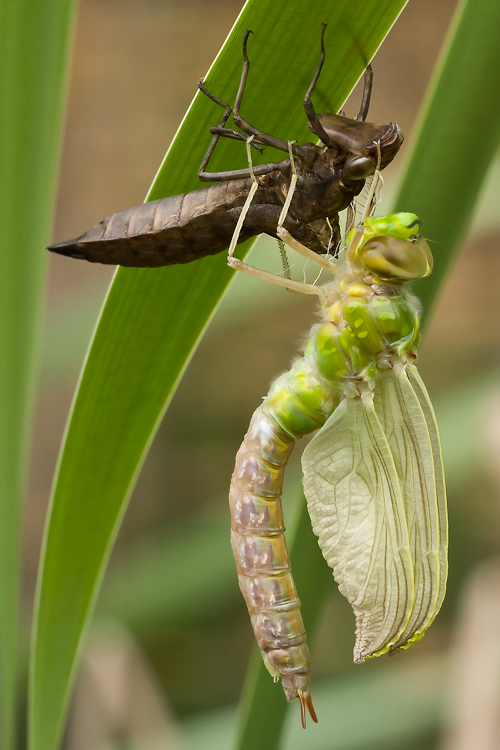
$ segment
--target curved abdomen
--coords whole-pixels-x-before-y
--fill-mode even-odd
[[[232,528],[231,541],[237,567],[239,584],[247,605],[256,637],[267,667],[272,675],[282,677],[284,690],[290,700],[296,697],[300,689],[307,693],[310,658],[296,590],[291,573],[291,567],[285,541],[281,496],[285,465],[296,441],[275,425],[261,405],[254,414],[246,437],[237,455],[230,491],[230,501]]]
[[[254,413],[248,431],[237,455],[230,491],[230,503],[232,524],[231,541],[237,567],[239,583],[251,617],[253,628],[267,668],[274,677],[281,677],[284,691],[288,700],[300,697],[303,717],[306,706],[315,719],[309,692],[310,659],[305,631],[285,540],[281,497],[285,466],[295,443],[295,439],[311,432],[324,423],[332,407],[333,388],[320,381],[311,362],[303,358],[275,382],[263,403]]]

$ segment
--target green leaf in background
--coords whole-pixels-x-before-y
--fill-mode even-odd
[[[500,87],[500,3],[489,0],[462,0],[458,7],[421,111],[421,116],[403,179],[395,201],[394,210],[411,210],[423,219],[423,233],[430,242],[434,258],[434,268],[431,278],[415,283],[415,290],[424,303],[424,316],[429,314],[437,292],[469,227],[479,194],[488,171],[492,167],[500,138],[500,108],[498,94]]]
[[[227,510],[223,513],[202,513],[184,520],[154,536],[149,535],[129,548],[111,574],[107,576],[96,614],[124,623],[136,632],[161,628],[165,630],[169,625],[185,626],[188,621],[212,615],[233,605],[238,592],[234,584],[234,565],[228,545]],[[165,582],[165,570],[172,573],[166,587]],[[198,564],[200,560],[204,561],[203,567]],[[183,575],[176,575],[181,570]]]
[[[46,536],[39,582],[31,686],[31,750],[55,750],[59,742],[78,653],[116,532],[137,474],[173,390],[211,314],[231,276],[223,255],[182,267],[136,270],[120,268],[108,297],[80,383],[61,459]],[[339,0],[330,4],[323,0],[266,2],[251,0],[245,7],[207,78],[207,86],[221,98],[233,101],[241,70],[241,44],[245,28],[254,30],[249,49],[252,66],[244,107],[256,125],[285,139],[309,140],[301,102],[317,65],[321,22],[329,23],[328,62],[322,76],[322,90],[328,92],[328,101],[318,101],[318,108],[336,111],[345,99],[402,8],[403,0],[386,2],[381,10],[379,0]],[[198,187],[196,174],[207,144],[208,128],[220,120],[220,108],[198,94],[150,192],[150,199]],[[223,143],[212,168],[219,169],[229,166],[227,160],[235,144]]]
[[[40,4],[29,0],[1,0],[0,8],[0,223],[2,230],[0,261],[0,612],[0,746],[4,750],[15,747],[14,727],[18,718],[18,605],[21,507],[24,485],[42,307],[42,292],[46,259],[44,248],[48,239],[55,192],[55,182],[66,79],[67,62],[75,3],[71,0],[48,0]]]
[[[435,746],[431,738],[441,725],[445,711],[443,696],[448,664],[442,656],[428,655],[406,663],[393,660],[384,669],[367,675],[358,673],[320,684],[315,692],[315,704],[321,719],[317,725],[308,726],[305,733],[297,722],[297,717],[291,711],[287,718],[283,740],[280,746],[284,750],[376,750],[402,748],[431,748]],[[226,708],[189,719],[184,724],[186,741],[190,750],[225,750],[230,747],[235,723],[234,709]],[[255,740],[254,748],[264,747]]]

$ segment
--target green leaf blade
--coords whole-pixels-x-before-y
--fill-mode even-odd
[[[80,393],[85,395],[89,388],[94,398],[78,398],[74,405],[72,422],[78,429],[68,431],[65,457],[61,462],[53,501],[44,557],[42,598],[37,626],[35,659],[32,676],[33,702],[33,748],[57,747],[56,735],[61,731],[61,724],[55,727],[54,714],[47,710],[56,694],[59,717],[66,706],[68,681],[73,679],[67,665],[73,666],[78,646],[74,636],[77,631],[79,641],[85,630],[126,503],[168,397],[184,367],[204,326],[203,313],[198,325],[192,324],[193,308],[203,311],[206,304],[211,311],[220,296],[216,283],[212,283],[213,295],[207,291],[203,300],[197,295],[210,271],[202,260],[194,273],[200,282],[188,294],[185,284],[176,283],[180,268],[172,269],[169,289],[162,278],[165,271],[140,270],[141,280],[126,268],[117,272],[125,277],[121,283],[113,285],[107,303],[111,310],[95,334],[92,351],[100,366],[93,372],[85,369],[80,385]],[[156,301],[155,313],[161,321],[172,320],[178,309],[177,328],[185,335],[171,335],[162,347],[153,335],[152,342],[140,319],[138,336],[133,321],[137,300],[152,298]],[[110,339],[109,328],[123,332],[120,322],[124,320],[129,321],[126,337],[120,335]],[[49,674],[54,693],[38,692]],[[221,275],[231,276],[228,268],[215,275],[220,282]],[[128,363],[117,367],[125,351]],[[187,314],[190,323],[188,332],[183,322]],[[132,352],[128,341],[135,339],[136,346]],[[135,289],[130,294],[131,280]],[[158,285],[162,293],[155,295]]]
[[[424,315],[428,315],[439,288],[467,230],[485,177],[493,161],[500,139],[500,110],[496,93],[500,87],[500,46],[497,41],[500,25],[500,5],[486,0],[464,0],[458,7],[426,98],[413,144],[395,203],[395,210],[412,210],[422,219],[424,236],[430,241],[435,263],[431,277],[415,284],[415,290],[424,303]]]
[[[18,640],[19,624],[18,599],[21,538],[21,511],[26,474],[42,308],[42,297],[46,260],[44,248],[48,238],[54,198],[58,153],[61,130],[68,54],[75,4],[72,0],[52,0],[39,4],[22,1],[0,3],[0,190],[0,220],[2,228],[2,245],[0,258],[0,483],[0,746],[6,750],[16,747],[15,728],[18,720],[19,668]]]

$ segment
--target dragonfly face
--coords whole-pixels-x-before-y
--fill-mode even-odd
[[[415,214],[405,213],[401,213],[379,218],[367,219],[362,239],[356,249],[354,256],[363,266],[381,280],[394,280],[407,281],[425,278],[431,273],[433,265],[432,253],[427,243],[419,234],[420,223]]]
[[[432,271],[433,261],[428,244],[421,238],[413,242],[402,240],[389,236],[378,236],[366,242],[357,252],[357,258],[363,266],[381,280],[402,280],[409,281],[427,277]]]

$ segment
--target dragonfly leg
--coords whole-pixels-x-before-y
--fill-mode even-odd
[[[218,135],[222,137],[233,139],[241,141],[246,141],[247,139],[244,134],[239,131],[217,126],[210,128],[211,135]],[[263,149],[258,140],[257,139],[252,142],[251,146],[263,154]]]
[[[251,155],[251,143],[254,137],[255,136],[251,136],[246,141],[249,174],[252,181],[250,190],[235,227],[228,252],[228,262],[234,255],[234,251],[246,216],[254,195],[258,188],[258,183],[253,169]]]
[[[297,240],[283,227],[277,227],[277,236],[288,246],[310,261],[336,275],[340,274],[338,266],[327,257],[318,254],[312,250],[311,250]]]
[[[209,182],[226,181],[251,178],[251,174],[249,169],[242,169],[218,172],[207,172],[200,168],[198,174],[198,178],[203,182]],[[254,167],[253,174],[257,176],[264,175],[276,170],[280,170],[280,163],[268,163]]]
[[[344,236],[348,237],[347,236],[352,230],[354,228],[356,216],[356,204],[355,200],[352,200],[347,209],[347,212],[345,226],[345,231]]]
[[[320,297],[322,296],[321,288],[319,287],[279,276],[269,272],[253,267],[234,257],[228,257],[228,265],[235,270],[243,272],[263,280],[268,281],[277,285],[282,286],[288,290],[306,294],[313,294]]]
[[[259,143],[287,152],[289,151],[288,142],[282,140],[274,137],[252,126],[240,116],[239,111],[246,85],[250,63],[247,51],[247,43],[249,35],[254,32],[247,30],[244,35],[243,48],[243,52],[244,62],[239,86],[235,101],[233,113],[233,119],[236,125],[245,133],[258,139]],[[303,152],[300,146],[294,146],[294,155],[301,156]]]
[[[373,78],[373,71],[370,63],[365,70],[364,81],[364,87],[362,99],[359,112],[355,119],[358,121],[365,121],[368,114],[370,103],[372,90]]]
[[[320,75],[324,63],[325,57],[324,37],[326,28],[326,24],[322,24],[320,59],[315,74],[304,99],[304,108],[312,131],[316,134],[323,144],[333,149],[337,144],[331,140],[321,124],[311,101],[311,97]]]
[[[288,142],[289,151],[289,155],[292,174],[290,185],[287,196],[278,220],[277,235],[282,226],[287,216],[297,182],[297,174],[292,147],[292,142]],[[291,278],[290,270],[285,245],[281,237],[278,236],[278,243],[284,268],[284,276],[289,279]]]
[[[290,159],[292,174],[290,185],[287,196],[278,220],[278,225],[276,231],[278,238],[284,243],[311,261],[335,274],[338,270],[336,265],[332,263],[329,259],[319,255],[305,246],[297,240],[285,229],[283,225],[286,219],[296,186],[297,180],[297,176],[292,149],[292,144],[290,141],[289,145]],[[285,266],[285,275],[287,275],[287,269]]]
[[[347,258],[352,261],[355,257],[356,251],[362,239],[365,225],[367,218],[372,215],[378,202],[377,191],[379,184],[382,179],[380,172],[381,156],[380,144],[377,142],[377,166],[373,176],[372,181],[364,210],[360,221],[357,226],[348,248],[347,249]]]
[[[322,256],[311,250],[297,240],[285,229],[283,225],[286,219],[297,182],[297,175],[292,150],[292,144],[289,142],[290,159],[292,174],[289,190],[279,218],[276,232],[279,239],[304,257],[334,274],[338,274],[338,267],[326,257]]]
[[[278,228],[282,227],[287,215],[296,186],[298,177],[297,174],[293,152],[293,142],[288,142],[291,170],[292,174],[289,188],[286,199],[278,220]]]
[[[251,142],[253,135],[246,142],[249,170],[252,181],[252,185],[244,205],[239,216],[230,245],[228,253],[228,265],[234,269],[273,283],[294,291],[321,296],[320,290],[313,285],[307,284],[278,276],[269,272],[253,267],[234,257],[234,251],[245,219],[254,195],[258,187],[258,183],[252,167],[251,156]]]
[[[204,85],[204,80],[203,78],[198,81],[198,87],[201,92],[224,109],[225,110],[219,124],[218,129],[221,130],[225,127],[225,124],[232,113],[232,109],[230,105],[220,100],[208,91]],[[221,134],[219,132],[213,134],[212,140],[202,161],[200,168],[199,173],[204,173],[210,159],[215,149]]]
[[[282,240],[278,237],[277,239],[279,251],[280,253],[283,266],[283,276],[287,279],[291,279],[291,271],[286,251],[286,247]]]
[[[244,135],[238,131],[226,128],[225,125],[232,112],[232,107],[219,99],[209,91],[204,84],[204,80],[203,78],[199,80],[198,85],[199,90],[206,96],[220,106],[224,108],[225,112],[218,126],[210,128],[211,134],[245,141],[246,139]],[[204,158],[204,165],[206,166],[215,147],[217,141],[216,139],[215,144],[211,144]],[[256,139],[251,145],[262,152],[262,150]]]
[[[220,137],[226,137],[246,140],[244,135],[236,131],[225,128],[225,125],[232,112],[231,106],[220,100],[208,91],[204,85],[202,78],[197,85],[200,91],[217,104],[225,109],[224,113],[218,126],[211,129],[213,137],[201,164],[198,174],[200,181],[221,181],[239,179],[246,179],[250,177],[250,170],[244,169],[210,173],[205,170],[212,156]],[[255,168],[255,173],[258,175],[266,174],[280,167],[278,163],[269,163]],[[259,143],[255,146],[259,149]]]

